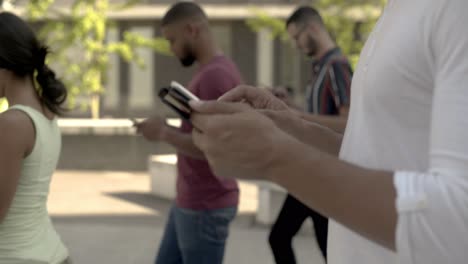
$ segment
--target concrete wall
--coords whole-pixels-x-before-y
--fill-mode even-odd
[[[60,119],[59,123],[62,133],[62,147],[61,158],[59,162],[59,169],[74,170],[106,170],[141,171],[147,171],[148,158],[154,154],[171,154],[176,152],[170,145],[162,143],[155,143],[146,141],[143,137],[136,135],[134,129],[130,120],[124,119],[103,119],[99,120],[83,119]],[[168,123],[174,126],[180,126],[180,120],[176,119],[169,119]]]
[[[167,144],[159,143],[152,143],[148,142],[141,137],[130,135],[63,135],[62,150],[58,168],[66,170],[99,170],[122,171],[147,171],[148,157],[153,154],[167,154],[174,153],[174,149]]]

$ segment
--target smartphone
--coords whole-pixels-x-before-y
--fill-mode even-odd
[[[169,87],[165,87],[161,88],[158,94],[163,103],[167,105],[172,109],[180,116],[184,119],[189,121],[192,110],[189,104],[189,100],[199,100],[199,98],[193,94],[188,90],[180,84],[174,81],[172,81]]]

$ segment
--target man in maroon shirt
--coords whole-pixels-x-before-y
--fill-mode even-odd
[[[172,207],[158,254],[155,263],[160,264],[192,263],[201,264],[207,263],[212,264],[222,263],[230,223],[236,215],[239,195],[238,185],[234,180],[219,178],[213,174],[202,152],[193,144],[191,134],[192,126],[184,121],[180,130],[168,126],[161,117],[153,117],[137,125],[138,132],[149,140],[167,142],[176,148],[178,153],[178,162],[177,193],[176,204]],[[179,58],[183,66],[188,67],[197,62],[197,70],[187,88],[202,100],[215,100],[223,94],[241,83],[241,75],[232,61],[225,57],[217,46],[210,29],[206,15],[197,4],[190,2],[179,2],[171,7],[162,20],[162,33],[169,42],[173,53]]]

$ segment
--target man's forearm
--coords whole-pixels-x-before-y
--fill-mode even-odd
[[[162,141],[166,142],[176,148],[178,152],[196,159],[205,159],[203,152],[199,150],[199,148],[194,145],[191,134],[183,133],[172,127],[166,127],[162,135]]]
[[[393,174],[389,172],[370,170],[355,166],[337,159],[292,139],[286,143],[284,153],[281,153],[280,160],[275,162],[267,172],[271,179],[284,187],[296,197],[308,206],[314,209],[368,238],[390,249],[395,249],[395,235],[397,216],[395,207],[396,193],[393,184]]]
[[[343,136],[331,129],[314,122],[310,122],[302,118],[297,112],[291,111],[285,111],[263,110],[262,113],[270,118],[275,123],[277,127],[305,144],[310,145],[322,151],[334,156],[338,156],[341,146]]]
[[[306,121],[308,120],[302,120],[302,129],[301,129],[295,133],[295,137],[302,142],[312,146],[323,152],[325,152],[333,156],[338,156],[340,151],[343,137],[342,135],[329,128],[317,123]]]
[[[346,128],[347,120],[347,116],[329,116],[312,114],[304,112],[300,112],[298,113],[301,117],[301,118],[310,122],[313,122],[329,128],[340,134],[344,134]]]

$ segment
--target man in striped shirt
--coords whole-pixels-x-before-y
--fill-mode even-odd
[[[350,90],[352,75],[352,69],[347,60],[335,43],[327,30],[319,13],[314,8],[307,6],[298,8],[289,18],[286,23],[288,34],[301,52],[314,59],[311,81],[306,90],[306,113],[303,113],[304,118],[329,127],[339,132],[344,132],[349,106]],[[292,245],[292,240],[299,230],[305,220],[310,216],[313,221],[317,242],[325,259],[327,254],[328,219],[303,204],[292,196],[288,195],[270,234],[269,241],[276,263],[296,263]]]

